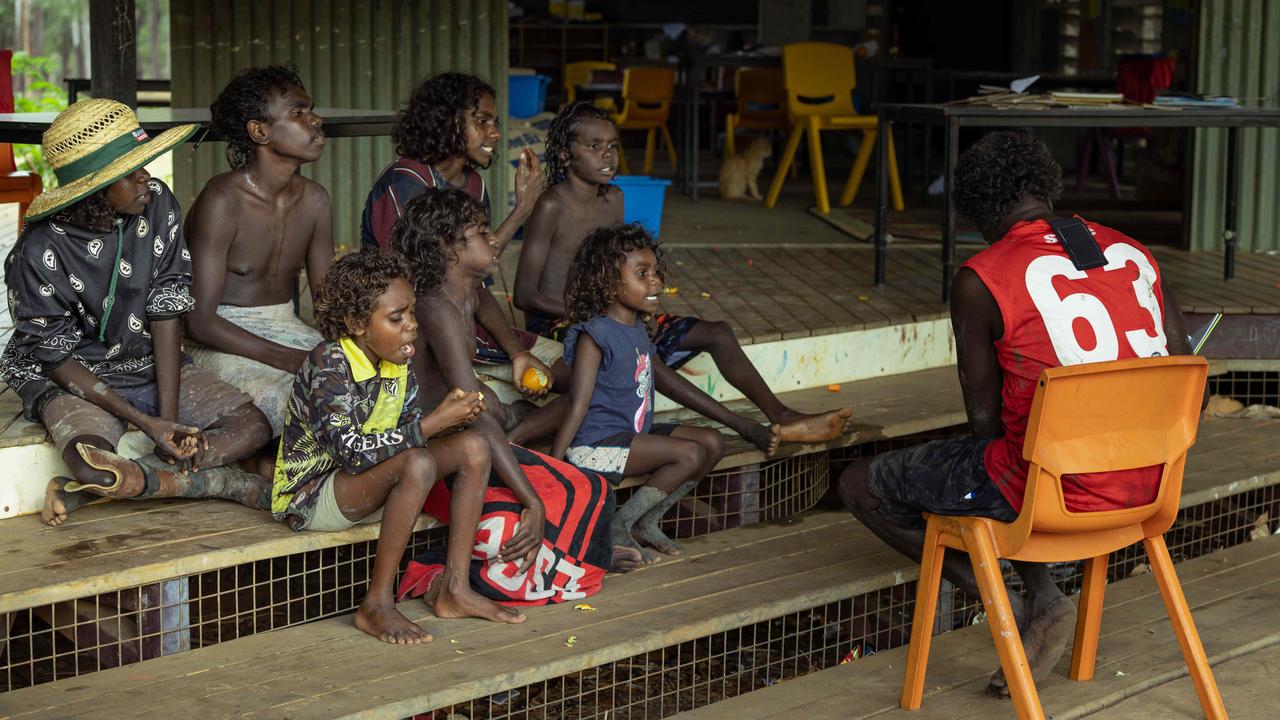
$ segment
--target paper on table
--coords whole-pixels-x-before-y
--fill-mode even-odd
[[[1025,91],[1040,78],[1039,74],[1015,80],[1010,83],[1010,90],[1016,93],[1020,93]]]

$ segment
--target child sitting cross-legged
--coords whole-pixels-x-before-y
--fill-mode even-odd
[[[525,315],[526,329],[554,340],[562,340],[571,321],[563,300],[571,273],[570,262],[585,236],[593,230],[620,222],[624,219],[624,196],[617,186],[612,185],[619,157],[618,132],[608,113],[584,101],[568,105],[550,124],[546,145],[547,189],[538,200],[526,226],[515,283],[513,302]],[[788,406],[776,395],[750,361],[727,322],[655,312],[649,323],[659,362],[677,370],[699,353],[709,352],[719,373],[779,427],[782,442],[826,442],[847,434],[852,423],[852,409],[842,408],[816,414],[802,413]]]
[[[614,515],[612,527],[614,545],[637,547],[637,540],[671,556],[683,554],[681,546],[661,532],[660,519],[711,470],[724,454],[723,435],[711,428],[653,423],[654,387],[678,399],[702,396],[694,405],[711,406],[729,412],[661,362],[643,318],[656,312],[665,274],[660,246],[641,226],[620,224],[592,231],[577,250],[569,275],[564,303],[573,322],[565,337],[565,360],[572,368],[569,411],[553,443],[553,456],[597,472],[617,484],[623,477],[649,474],[648,479]],[[763,433],[766,445],[777,446],[777,430],[757,425],[753,433]],[[657,559],[653,553],[642,549],[646,563]]]
[[[429,641],[432,637],[397,610],[392,595],[398,566],[430,488],[438,478],[456,474],[451,503],[446,568],[431,605],[437,617],[480,617],[499,622],[522,623],[525,617],[479,595],[469,586],[469,563],[490,465],[488,446],[477,432],[465,430],[427,441],[432,436],[469,425],[484,409],[481,396],[454,389],[425,417],[418,406],[418,389],[408,365],[414,354],[418,326],[409,271],[400,257],[386,250],[366,250],[340,258],[325,277],[315,308],[317,326],[326,340],[310,352],[293,385],[275,469],[272,512],[295,530],[335,531],[382,520],[369,588],[353,620],[359,629],[390,644],[412,644]]]

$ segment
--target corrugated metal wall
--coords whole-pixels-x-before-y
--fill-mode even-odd
[[[1280,0],[1206,0],[1200,5],[1199,53],[1196,71],[1198,92],[1231,95],[1257,104],[1280,105]],[[1244,129],[1239,132],[1241,176],[1238,222],[1238,247],[1247,250],[1280,249],[1280,129]],[[1221,249],[1225,202],[1224,185],[1226,130],[1196,130],[1189,242],[1192,250]]]
[[[399,109],[413,86],[423,77],[448,70],[475,73],[498,89],[499,112],[505,117],[508,40],[506,0],[181,0],[171,0],[172,80],[174,107],[208,106],[237,69],[279,62],[293,62],[318,107]],[[348,247],[358,244],[358,228],[365,197],[379,170],[395,157],[389,136],[366,138],[333,138],[319,162],[304,167],[303,174],[325,186],[332,197],[335,243]],[[205,143],[197,152],[181,151],[174,153],[175,192],[185,208],[189,206],[210,176],[226,170],[225,143]],[[504,147],[486,178],[493,198],[495,223],[505,216],[506,161]]]

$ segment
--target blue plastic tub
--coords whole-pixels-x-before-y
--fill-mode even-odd
[[[671,184],[670,180],[644,176],[616,176],[612,182],[622,190],[624,197],[624,222],[639,222],[651,234],[657,238],[660,234],[666,188]]]
[[[514,118],[524,118],[531,117],[540,113],[545,109],[547,90],[551,77],[535,74],[511,74],[508,80],[508,114]]]

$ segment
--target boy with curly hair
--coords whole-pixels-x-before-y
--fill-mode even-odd
[[[309,352],[323,338],[295,315],[292,300],[300,271],[305,269],[313,300],[334,256],[329,198],[325,188],[299,174],[300,166],[320,159],[326,142],[321,119],[295,70],[287,65],[245,69],[230,81],[211,106],[213,126],[228,143],[226,155],[232,170],[211,178],[197,198],[185,225],[194,265],[193,295],[197,304],[186,320],[187,335],[199,344],[191,350],[197,364],[249,394],[268,417],[275,437],[282,431],[285,405],[293,378]]]
[[[408,366],[415,354],[418,327],[409,271],[400,257],[386,250],[366,250],[346,256],[334,264],[322,285],[316,305],[317,324],[326,341],[311,350],[294,383],[276,463],[271,508],[274,516],[295,530],[334,531],[382,520],[369,588],[353,620],[359,629],[390,644],[414,644],[431,640],[429,635],[395,608],[394,583],[399,564],[428,493],[437,478],[454,475],[446,567],[429,601],[437,617],[482,617],[496,622],[521,623],[525,617],[476,594],[469,585],[469,563],[490,465],[488,448],[481,435],[467,429],[427,441],[433,436],[467,427],[484,409],[480,395],[459,390],[439,396],[430,415],[423,416],[418,403],[418,386]],[[527,551],[528,537],[512,541],[503,551],[516,556]]]
[[[536,539],[535,545],[541,545],[545,515],[543,504],[515,458],[505,432],[515,427],[516,419],[509,408],[478,380],[470,364],[475,351],[476,308],[484,291],[479,281],[496,270],[499,250],[497,240],[489,230],[487,212],[470,194],[458,189],[431,188],[418,195],[406,207],[404,217],[396,224],[390,247],[403,256],[414,276],[417,314],[426,330],[419,336],[413,362],[414,372],[422,389],[421,406],[432,407],[442,399],[446,388],[457,387],[468,393],[485,393],[485,409],[476,420],[475,427],[487,439],[495,473],[525,508],[521,516],[519,537]]]
[[[1021,509],[1029,465],[1023,458],[1023,442],[1039,375],[1044,368],[1116,359],[1190,353],[1181,312],[1152,255],[1143,245],[1113,229],[1075,217],[1093,238],[1107,263],[1101,267],[1078,270],[1052,225],[1054,201],[1061,193],[1061,169],[1042,140],[1026,133],[1003,131],[987,135],[962,154],[955,170],[956,209],[977,226],[990,246],[967,261],[956,274],[951,306],[960,381],[972,435],[943,439],[853,462],[839,479],[839,494],[849,510],[891,547],[919,559],[924,540],[923,512],[987,517],[1003,522],[1013,522]],[[1045,564],[1014,561],[1026,594],[1009,594],[1028,661],[1037,683],[1055,666],[1072,634],[1074,607],[1054,583]],[[1160,466],[1062,477],[1068,510],[1083,512],[1131,507],[1152,502],[1159,487]],[[961,553],[947,552],[943,572],[951,582],[976,596],[978,588],[967,559]],[[1084,297],[1099,311],[1086,317],[1064,309],[1063,296]],[[987,690],[991,695],[1008,696],[1003,673],[996,671]]]
[[[390,243],[394,227],[411,200],[429,188],[461,188],[481,205],[489,217],[491,199],[479,170],[490,167],[502,137],[493,87],[476,76],[451,71],[425,80],[413,91],[392,134],[399,158],[382,171],[368,195],[361,222],[361,245],[385,247]],[[537,336],[515,332],[503,307],[489,289],[493,279],[486,276],[478,298],[476,319],[482,331],[476,336],[477,361],[488,363],[511,363],[516,380],[531,366],[551,378],[551,370],[531,352]],[[516,173],[516,207],[494,234],[499,255],[531,212],[544,183],[537,156],[527,149],[520,157]],[[533,391],[515,383],[527,396],[544,396],[547,391]]]
[[[525,313],[525,329],[556,341],[563,340],[570,325],[564,297],[575,253],[589,232],[623,222],[625,197],[618,187],[611,184],[617,168],[619,149],[618,131],[607,112],[587,102],[576,102],[563,109],[551,123],[546,144],[548,189],[540,197],[526,228],[514,289],[514,305]],[[847,408],[816,414],[801,413],[785,405],[770,388],[747,357],[728,323],[656,312],[648,321],[659,361],[676,370],[702,351],[710,353],[723,377],[780,428],[782,442],[826,442],[846,434],[851,424],[851,410]]]

